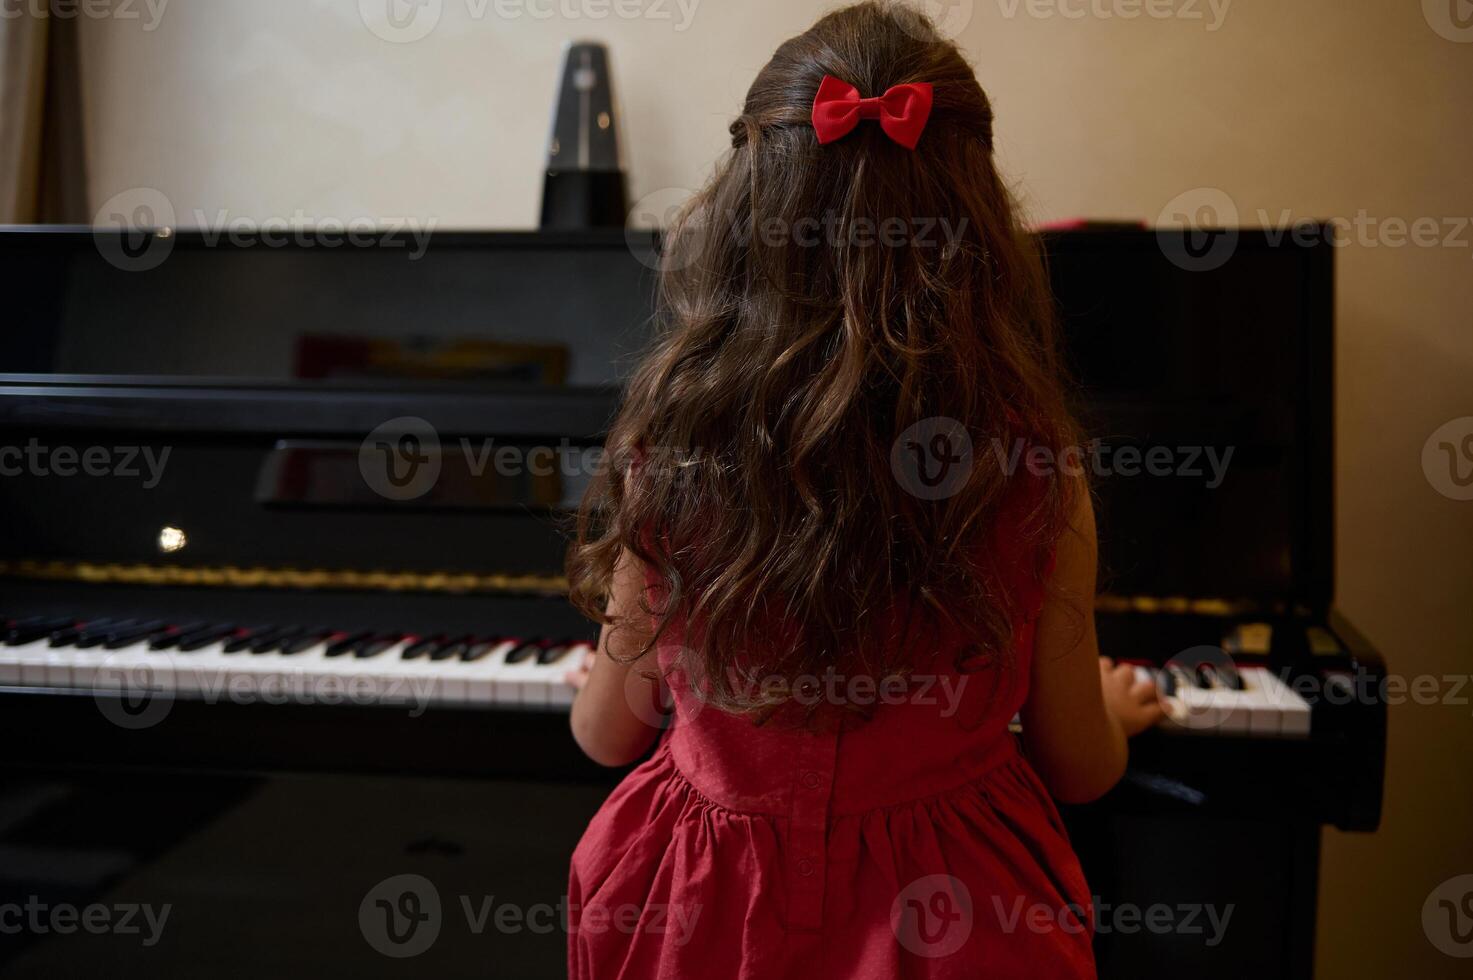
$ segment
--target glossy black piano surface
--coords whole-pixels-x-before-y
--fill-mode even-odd
[[[565,938],[556,918],[569,850],[617,776],[582,760],[568,736],[559,660],[595,634],[560,597],[568,509],[583,487],[631,359],[649,330],[652,240],[613,234],[437,234],[419,258],[374,247],[242,249],[179,232],[164,263],[144,272],[119,268],[86,232],[0,233],[5,283],[20,309],[0,351],[0,447],[103,448],[111,476],[64,476],[55,454],[0,478],[0,619],[0,718],[7,744],[0,796],[0,901],[172,905],[167,943],[128,945],[120,935],[0,935],[0,976],[175,973],[185,964],[227,975],[322,973],[558,976]],[[1135,742],[1129,776],[1106,800],[1066,815],[1102,903],[1232,903],[1237,925],[1218,947],[1190,935],[1101,934],[1102,975],[1309,976],[1320,827],[1372,831],[1379,820],[1386,714],[1375,696],[1325,697],[1324,691],[1373,690],[1381,662],[1333,606],[1331,250],[1278,246],[1249,231],[1222,270],[1186,275],[1145,231],[1050,234],[1045,243],[1080,385],[1080,413],[1108,451],[1195,448],[1197,467],[1149,480],[1118,466],[1097,473],[1105,573],[1099,615],[1103,650],[1153,666],[1240,634],[1259,638],[1233,654],[1246,672],[1263,667],[1307,695],[1297,721],[1152,732]],[[434,944],[411,959],[384,934],[374,889],[404,873],[432,881],[442,909]],[[275,631],[324,639],[296,654],[250,646]],[[484,915],[503,904],[553,918],[497,929]],[[1231,464],[1214,476],[1203,451],[1232,449]],[[136,475],[113,472],[130,450]]]

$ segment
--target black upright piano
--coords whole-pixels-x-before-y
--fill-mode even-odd
[[[619,776],[582,760],[567,732],[565,671],[596,634],[566,603],[562,566],[571,509],[602,460],[600,441],[651,326],[657,239],[623,231],[523,233],[436,232],[421,250],[387,235],[242,242],[201,232],[3,229],[0,238],[8,316],[0,344],[0,762],[0,928],[0,976],[221,974],[562,975],[566,860],[582,828]],[[1095,894],[1102,976],[1310,977],[1321,828],[1372,832],[1379,819],[1385,739],[1378,656],[1333,607],[1332,250],[1241,230],[1225,263],[1185,263],[1152,232],[1114,228],[1043,236],[1090,442],[1103,550],[1101,647],[1156,681],[1173,708],[1172,723],[1135,741],[1128,776],[1106,799],[1065,813]],[[1154,928],[1154,906],[1170,907],[1169,928]]]

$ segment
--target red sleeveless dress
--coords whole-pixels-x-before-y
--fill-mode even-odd
[[[1091,895],[1056,809],[1008,727],[1025,698],[1041,589],[1019,576],[1020,607],[1035,610],[1017,630],[1014,665],[960,674],[951,666],[956,647],[933,637],[917,655],[917,676],[905,689],[868,689],[841,677],[838,689],[872,706],[869,718],[836,726],[761,725],[704,704],[674,675],[675,720],[654,755],[624,779],[595,817],[573,854],[569,893],[569,976],[575,980],[667,978],[671,980],[847,980],[905,978],[1093,978]],[[658,656],[667,669],[681,642],[678,634],[662,641]]]

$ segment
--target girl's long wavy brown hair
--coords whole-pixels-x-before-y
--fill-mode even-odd
[[[829,669],[882,678],[909,671],[914,643],[895,643],[894,610],[961,632],[963,669],[1009,657],[1017,617],[1016,564],[1005,565],[990,546],[1001,508],[1020,479],[1033,483],[1018,520],[1027,572],[1039,579],[1065,522],[1070,490],[1058,474],[1027,475],[1012,453],[1020,445],[1060,452],[1076,438],[1059,379],[1053,308],[1040,258],[994,165],[992,108],[963,55],[917,11],[897,4],[868,2],[837,10],[781,46],[755,79],[731,131],[731,148],[664,236],[657,341],[632,380],[606,443],[609,464],[584,498],[568,568],[574,603],[605,624],[605,600],[621,553],[635,555],[665,583],[651,609],[656,634],[641,657],[675,626],[682,646],[677,668],[698,679],[708,701],[733,712],[761,712],[793,695],[782,683],[753,687],[743,679],[821,676]],[[908,81],[934,84],[934,107],[916,150],[905,150],[869,120],[839,141],[820,147],[810,122],[811,105],[824,74],[848,81],[867,97]],[[919,491],[892,450],[912,425],[940,417],[964,424],[975,449],[964,481],[947,497]]]

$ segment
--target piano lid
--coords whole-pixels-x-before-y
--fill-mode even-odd
[[[521,232],[447,231],[404,226],[367,232],[292,231],[272,238],[215,230],[176,230],[164,241],[128,246],[129,233],[75,228],[0,229],[0,283],[9,298],[6,329],[0,336],[0,372],[191,378],[212,377],[271,382],[424,384],[446,383],[584,387],[617,384],[627,376],[649,336],[655,284],[652,236],[647,232],[608,230]],[[143,268],[127,257],[146,255],[162,259]]]
[[[1273,232],[1242,229],[1230,256],[1219,264],[1182,263],[1174,248],[1152,231],[1114,230],[1045,234],[1052,284],[1063,323],[1071,368],[1078,382],[1077,409],[1089,439],[1088,467],[1097,496],[1102,558],[1101,589],[1119,595],[1204,597],[1301,604],[1323,616],[1333,597],[1333,247],[1327,234],[1307,236],[1308,246]]]
[[[317,248],[311,240],[271,248],[178,232],[167,260],[149,271],[123,271],[107,260],[88,230],[0,233],[0,280],[12,305],[12,327],[0,336],[0,372],[32,372],[0,379],[0,447],[22,444],[33,432],[74,430],[70,443],[108,445],[129,428],[161,445],[250,444],[254,455],[237,459],[243,513],[281,439],[362,438],[384,419],[419,416],[449,437],[513,437],[528,446],[567,434],[580,444],[595,439],[649,331],[655,276],[623,231],[571,233],[436,233],[418,261],[375,244]],[[1103,590],[1113,594],[1297,603],[1322,612],[1333,598],[1333,252],[1326,235],[1307,247],[1263,232],[1241,230],[1232,257],[1212,269],[1182,268],[1150,231],[1050,232],[1044,240],[1087,435],[1087,460],[1099,500]],[[7,479],[8,509],[44,521],[52,505],[91,514],[81,490],[52,481],[33,495]],[[275,502],[318,506],[335,469],[328,455],[299,453],[321,480]],[[200,490],[181,486],[142,499],[189,498]],[[429,514],[425,501],[384,510]],[[452,495],[440,502],[453,509],[480,498]],[[48,558],[31,547],[13,557]],[[150,513],[153,532],[168,519]]]

